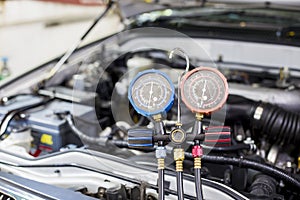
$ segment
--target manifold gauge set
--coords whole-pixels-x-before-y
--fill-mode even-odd
[[[156,157],[158,165],[158,173],[159,199],[164,199],[164,193],[165,183],[164,179],[165,159],[167,155],[166,145],[173,143],[173,154],[177,178],[177,187],[178,199],[183,199],[184,195],[183,180],[183,163],[186,153],[183,146],[187,141],[193,142],[193,146],[191,154],[194,160],[195,188],[197,199],[205,199],[202,191],[201,176],[201,158],[203,154],[202,145],[203,143],[215,146],[221,145],[222,146],[230,145],[230,128],[226,127],[210,127],[203,130],[202,120],[206,115],[210,115],[214,112],[222,108],[226,101],[228,96],[228,84],[226,79],[223,74],[214,68],[206,67],[198,67],[190,71],[187,57],[187,70],[178,77],[177,95],[174,85],[166,73],[156,69],[147,70],[140,72],[134,77],[129,86],[128,95],[128,99],[135,110],[141,115],[146,117],[153,122],[154,126],[153,130],[139,127],[129,130],[128,135],[128,146],[131,148],[156,148]],[[195,114],[195,123],[192,131],[188,132],[182,128],[182,123],[180,119],[180,107],[182,101],[190,111]],[[176,123],[171,131],[167,132],[164,124],[163,119],[174,104],[175,96],[177,96],[178,108],[178,118]]]

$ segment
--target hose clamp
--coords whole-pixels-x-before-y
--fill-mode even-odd
[[[263,107],[259,106],[258,106],[255,111],[254,114],[253,118],[257,120],[260,120],[264,110]]]

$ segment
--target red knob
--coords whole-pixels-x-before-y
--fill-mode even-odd
[[[194,147],[193,145],[192,151],[192,155],[194,158],[199,157],[201,157],[203,155],[203,151],[201,146],[199,145],[195,145]]]
[[[220,126],[216,127],[209,127],[205,129],[205,138],[203,144],[209,146],[214,146],[218,147],[225,146],[230,146],[231,144],[231,131],[230,127],[223,126]]]

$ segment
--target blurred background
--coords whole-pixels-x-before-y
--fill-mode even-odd
[[[29,70],[62,54],[78,41],[83,34],[93,22],[94,20],[104,9],[102,0],[38,0],[34,1],[22,0],[0,0],[0,58],[1,56],[0,70],[2,71],[0,79],[2,79],[6,76],[15,76]],[[115,13],[111,12],[99,23],[84,41],[82,45],[88,43],[104,36],[109,35],[121,29],[119,16]]]

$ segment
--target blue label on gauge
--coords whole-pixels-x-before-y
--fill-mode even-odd
[[[139,73],[131,82],[129,87],[128,96],[130,102],[136,111],[140,114],[147,117],[150,116],[163,113],[169,111],[172,106],[174,101],[175,89],[173,84],[170,78],[164,73],[158,70],[150,69],[152,70],[147,70]]]

